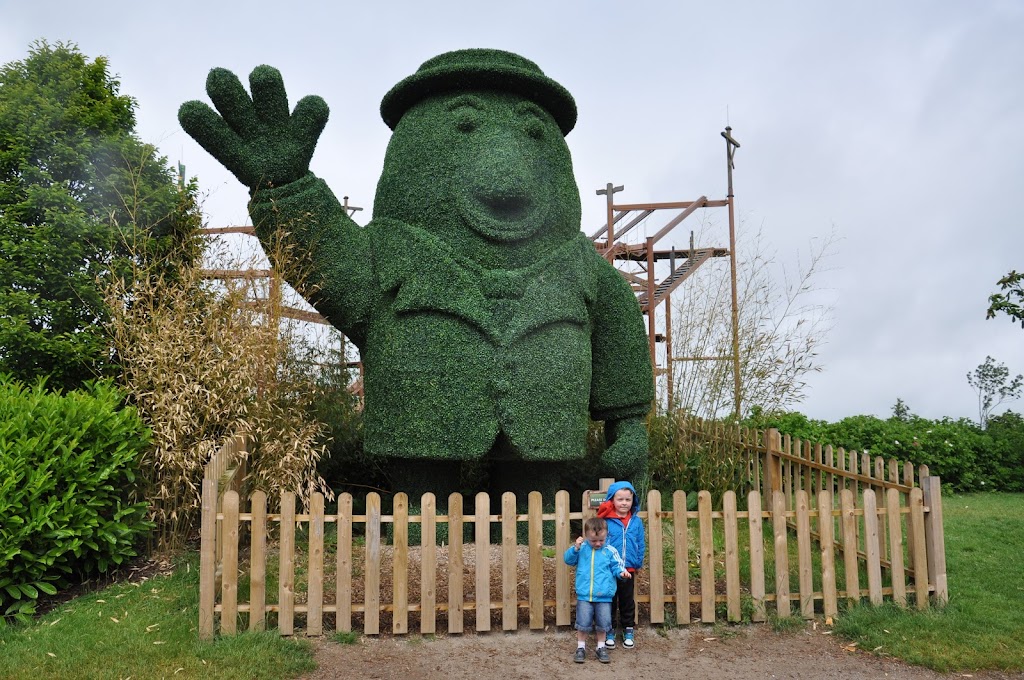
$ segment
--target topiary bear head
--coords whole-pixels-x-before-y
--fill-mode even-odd
[[[576,123],[576,107],[571,95],[530,61],[512,53],[484,48],[453,51],[433,58],[389,91],[381,103],[381,116],[393,131],[375,198],[375,217],[391,218],[425,229],[445,242],[456,255],[488,268],[516,268],[528,265],[580,232],[580,201],[565,136]]]

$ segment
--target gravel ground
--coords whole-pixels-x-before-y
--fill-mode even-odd
[[[612,650],[612,663],[604,666],[593,656],[592,644],[585,664],[574,664],[575,632],[571,629],[530,632],[471,634],[426,639],[418,636],[362,638],[355,644],[343,645],[326,639],[316,642],[318,670],[304,677],[309,680],[350,678],[412,680],[435,678],[471,679],[500,678],[504,680],[581,677],[689,678],[738,680],[779,678],[924,680],[963,678],[986,680],[1024,677],[988,672],[942,674],[848,646],[821,629],[809,627],[797,632],[777,633],[764,624],[731,628],[696,626],[657,632],[653,629],[638,629],[637,648]]]

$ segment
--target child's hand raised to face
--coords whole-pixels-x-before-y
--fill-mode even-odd
[[[584,538],[581,534],[575,541],[575,545],[576,551],[580,549],[584,541]]]

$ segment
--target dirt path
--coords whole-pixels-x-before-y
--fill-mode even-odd
[[[474,634],[435,638],[364,638],[354,645],[343,645],[324,640],[315,644],[319,670],[304,677],[308,680],[363,678],[370,680],[422,680],[435,678],[524,680],[604,677],[725,679],[736,680],[771,678],[858,679],[930,680],[967,677],[988,680],[1024,677],[995,673],[954,673],[945,675],[862,651],[849,651],[830,635],[809,629],[788,633],[776,633],[761,624],[724,630],[704,627],[673,629],[660,635],[652,629],[640,630],[635,650],[615,649],[609,665],[600,664],[591,652],[585,664],[575,664],[570,657],[575,648],[575,632],[569,629],[563,631]]]

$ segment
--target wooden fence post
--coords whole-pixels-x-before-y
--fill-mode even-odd
[[[686,491],[676,490],[673,495],[673,527],[674,537],[676,586],[675,590],[676,614],[677,624],[690,624],[690,606],[689,575],[687,511]]]
[[[255,491],[250,500],[251,505],[252,519],[250,531],[251,539],[250,564],[250,595],[249,630],[258,631],[266,630],[266,615],[265,611],[266,595],[267,494],[262,491]]]
[[[863,493],[864,531],[865,550],[867,565],[869,600],[875,606],[882,604],[882,584],[881,567],[878,538],[878,523],[877,504],[875,492],[872,488],[866,488]]]
[[[336,604],[336,627],[338,631],[351,632],[352,628],[352,585],[353,567],[352,544],[353,525],[352,521],[353,499],[350,493],[342,493],[338,499],[337,531]]]
[[[738,543],[737,508],[736,493],[729,489],[723,496],[723,512],[725,547],[727,618],[730,622],[739,622],[741,618],[740,593],[740,572]]]
[[[905,575],[903,553],[902,526],[900,508],[900,494],[898,490],[891,488],[886,491],[887,520],[889,531],[891,566],[890,572],[894,602],[902,608],[906,605]]]
[[[381,523],[382,519],[381,498],[377,492],[370,492],[366,498],[365,552],[364,561],[364,633],[375,635],[379,634],[380,620],[380,579],[381,557]]]
[[[222,635],[232,636],[236,634],[237,628],[238,543],[239,535],[239,501],[238,492],[230,490],[224,494],[223,502],[224,514],[223,524],[224,528],[223,536],[225,543],[223,552],[222,599],[221,629]]]
[[[200,575],[199,636],[201,640],[211,640],[214,635],[214,611],[216,595],[215,585],[216,559],[217,547],[215,543],[216,539],[217,483],[215,479],[205,478],[202,485]]]
[[[647,510],[649,539],[650,567],[649,571],[650,581],[650,619],[652,624],[663,624],[665,619],[664,610],[665,592],[664,588],[663,549],[663,536],[661,512],[662,508],[660,491],[653,489],[648,492],[647,499]]]
[[[796,514],[798,557],[798,575],[801,615],[805,618],[813,618],[814,612],[814,597],[811,548],[810,521],[810,490],[802,489],[796,492]]]
[[[463,499],[460,493],[454,492],[449,496],[448,506],[449,546],[448,600],[449,604],[448,613],[448,633],[462,633],[464,629],[464,565],[463,542]]]
[[[833,482],[829,481],[830,488],[819,494],[818,499],[818,521],[821,556],[823,603],[823,612],[826,617],[834,617],[838,614],[836,577],[834,555],[835,548],[833,510]]]
[[[489,564],[490,542],[490,500],[488,494],[484,492],[478,492],[475,498],[475,592],[476,632],[490,631],[490,573]]]
[[[556,600],[555,623],[559,626],[571,624],[570,606],[571,600],[571,592],[569,577],[569,567],[565,563],[563,557],[571,542],[569,521],[570,511],[570,497],[568,492],[564,490],[559,490],[555,497],[556,522],[555,537],[555,572]]]
[[[761,622],[766,620],[765,592],[766,593],[764,566],[764,539],[762,517],[762,503],[758,490],[752,490],[748,495],[748,526],[750,546],[750,575],[751,581],[750,592],[753,603],[752,621]]]
[[[915,586],[916,605],[918,609],[924,609],[928,607],[929,575],[927,552],[927,541],[925,530],[923,491],[916,487],[910,492],[909,503],[911,509],[910,520],[910,530],[914,535],[914,550],[913,559]]]
[[[543,501],[542,494],[538,491],[531,491],[528,496],[528,517],[529,595],[529,625],[531,630],[542,630],[544,626],[544,591],[543,568]]]
[[[408,632],[408,576],[409,554],[408,538],[409,534],[409,511],[408,496],[404,491],[394,494],[393,503],[393,517],[392,534],[393,538],[392,567],[392,602],[393,606],[392,631],[396,634],[403,634]]]
[[[324,545],[324,496],[320,493],[313,493],[310,502],[310,515],[308,537],[307,617],[306,631],[308,636],[319,636],[323,634],[323,609]]]
[[[937,602],[944,604],[948,602],[948,587],[946,569],[943,520],[941,497],[941,479],[937,476],[930,476],[922,480],[922,488],[924,503],[928,506],[929,510],[925,523],[925,537],[927,548],[929,582],[934,588],[934,592]]]
[[[292,635],[294,627],[294,578],[295,566],[294,562],[295,552],[295,494],[291,492],[283,492],[281,496],[280,519],[280,544],[278,629],[282,636]]]
[[[703,490],[698,493],[698,512],[700,547],[701,594],[701,621],[705,623],[715,623],[715,574],[712,517],[712,501],[709,491]]]
[[[517,629],[518,614],[517,541],[517,523],[516,500],[515,494],[511,492],[504,492],[501,497],[502,505],[502,519],[501,523],[502,531],[501,553],[502,585],[502,629],[506,631]]]
[[[841,517],[841,529],[843,550],[846,598],[851,605],[859,603],[861,594],[859,580],[858,542],[854,490],[845,487],[840,493]],[[855,456],[850,460],[855,461]]]
[[[781,491],[774,491],[772,499],[772,514],[774,543],[775,589],[777,613],[780,618],[790,617],[789,562],[788,551],[786,511],[787,501],[785,494]]]
[[[782,451],[781,439],[778,429],[772,428],[767,431],[767,442],[765,454],[764,468],[765,486],[763,493],[765,499],[770,500],[774,492],[782,490],[782,480],[781,459],[775,454]]]
[[[421,496],[421,591],[420,634],[429,635],[436,633],[436,566],[437,562],[436,527],[436,502],[434,493],[427,492]]]

